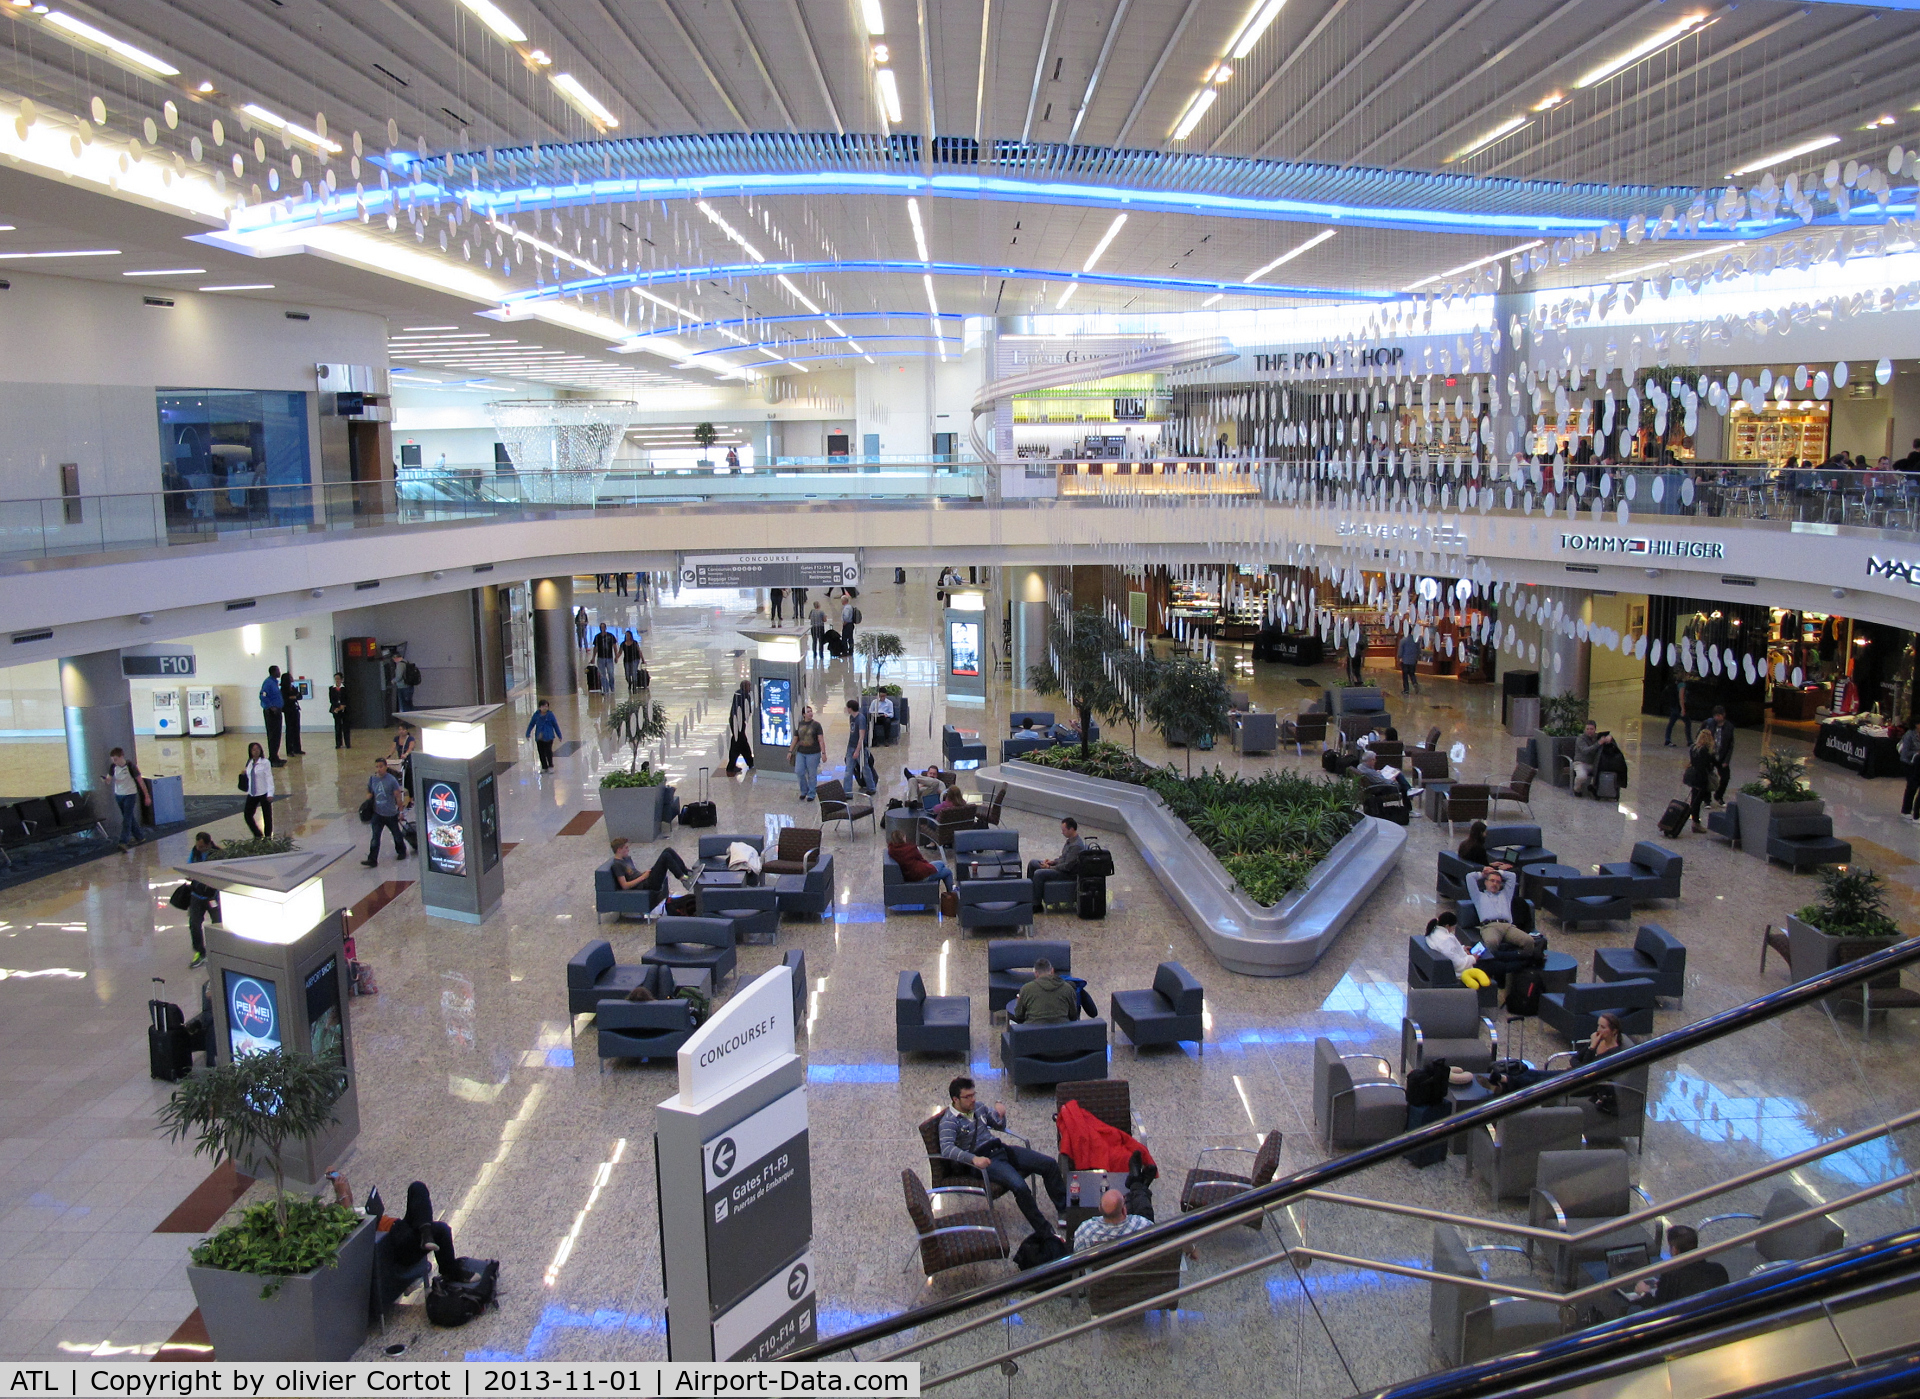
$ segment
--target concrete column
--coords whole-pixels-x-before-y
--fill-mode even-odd
[[[488,585],[471,590],[474,638],[473,643],[474,694],[476,704],[500,703],[506,699],[504,601],[499,585]]]
[[[1047,581],[1044,568],[1029,566],[1020,566],[1002,571],[1012,609],[1014,674],[1016,686],[1023,686],[1030,668],[1045,661],[1047,654]]]
[[[1575,695],[1585,698],[1588,694],[1590,643],[1565,635],[1564,631],[1549,622],[1540,627],[1540,652],[1541,692],[1543,696]],[[1576,623],[1588,614],[1590,594],[1584,590],[1550,587],[1539,590],[1550,602],[1562,604],[1565,618]]]
[[[89,792],[99,784],[108,766],[108,752],[118,746],[133,754],[136,748],[128,682],[122,674],[119,651],[111,650],[60,659],[59,668],[72,790]]]
[[[573,581],[571,577],[532,580],[532,613],[535,679],[537,693],[543,697],[568,696],[578,693],[577,645],[573,623]]]

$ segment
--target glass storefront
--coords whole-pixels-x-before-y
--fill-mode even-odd
[[[292,523],[312,516],[308,488],[311,476],[306,392],[166,388],[156,391],[169,531],[176,532],[214,531],[231,524]]]

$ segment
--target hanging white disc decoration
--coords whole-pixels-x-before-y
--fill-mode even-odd
[[[1683,506],[1691,506],[1695,499],[1695,488],[1693,479],[1690,475],[1682,478],[1680,485],[1680,501]]]
[[[1834,364],[1831,376],[1831,381],[1834,387],[1843,387],[1848,383],[1849,375],[1849,367],[1847,361],[1839,361]]]
[[[1529,664],[1538,664],[1538,648],[1537,644],[1529,642],[1527,649]]]
[[[1884,386],[1890,382],[1893,374],[1893,367],[1892,362],[1889,358],[1883,357],[1877,362],[1874,373],[1874,377],[1877,384]]]
[[[1457,741],[1449,751],[1450,760],[1455,764],[1463,763],[1467,756],[1467,749],[1464,742]]]
[[[1756,679],[1753,663],[1752,656],[1749,654],[1742,657],[1742,669],[1745,680],[1749,684],[1755,683]]]
[[[1830,385],[1827,373],[1823,371],[1819,371],[1814,374],[1812,385],[1812,394],[1815,399],[1824,399],[1830,394]]]
[[[1679,644],[1681,663],[1689,670],[1694,669],[1691,639],[1683,636]]]
[[[1644,661],[1648,654],[1648,638],[1643,634],[1637,640],[1634,647],[1634,654],[1636,658]]]

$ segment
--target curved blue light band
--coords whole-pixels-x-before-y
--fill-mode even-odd
[[[783,343],[797,346],[824,344],[845,344],[856,339],[862,346],[901,341],[931,344],[936,342],[953,347],[953,353],[964,353],[964,337],[957,335],[935,337],[931,335],[866,335],[855,337],[826,335],[797,339]],[[709,355],[752,353],[756,348],[771,352],[782,348],[780,343],[767,343],[754,346],[731,344],[713,347],[693,352],[688,358],[695,359]],[[627,341],[617,348],[622,351],[637,347]],[[780,358],[790,360],[797,358],[791,354],[782,354]]]

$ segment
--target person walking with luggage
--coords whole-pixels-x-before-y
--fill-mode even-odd
[[[135,763],[120,746],[109,752],[109,768],[105,776],[123,820],[119,844],[123,852],[144,841],[146,834],[140,822],[141,807],[151,805],[151,789]]]
[[[640,676],[644,658],[642,648],[630,628],[626,633],[619,650],[627,688],[630,694],[640,688]]]
[[[267,677],[260,687],[259,700],[267,735],[265,752],[269,765],[276,768],[286,765],[279,755],[282,738],[284,715],[279,666],[270,666]]]
[[[351,747],[351,736],[346,686],[343,673],[335,673],[333,685],[328,689],[328,704],[333,723],[337,750]]]
[[[550,772],[554,769],[553,754],[554,743],[560,739],[561,733],[556,716],[552,713],[549,701],[541,698],[523,736],[534,740],[542,772]]]
[[[824,664],[825,655],[827,619],[820,601],[815,601],[808,615],[808,619],[813,659],[817,662]]]
[[[1690,746],[1693,741],[1693,729],[1692,722],[1686,711],[1687,683],[1685,676],[1677,673],[1669,683],[1665,693],[1667,724],[1664,737],[1665,746],[1673,746],[1671,735],[1676,722],[1683,724],[1687,742]]]
[[[769,589],[769,616],[770,624],[776,626],[783,625],[783,604],[785,596],[785,590],[777,587]]]
[[[280,677],[282,701],[285,750],[288,756],[303,756],[304,752],[301,737],[299,682],[288,672]]]
[[[218,896],[215,887],[196,881],[190,881],[188,913],[190,944],[194,952],[188,969],[196,969],[205,963],[207,955],[204,940],[204,923],[210,909]],[[219,851],[209,831],[197,832],[188,856],[188,864],[197,864],[218,858]]]
[[[751,726],[751,681],[741,680],[732,698],[727,724],[729,740],[726,770],[728,776],[739,776],[739,763],[743,758],[748,771],[755,768],[755,759],[749,737]]]
[[[865,793],[872,796],[877,790],[877,777],[870,745],[871,720],[859,701],[849,700],[845,703],[850,728],[844,758],[849,781],[857,785]]]
[[[390,773],[386,759],[375,760],[373,775],[369,777],[366,787],[372,802],[372,832],[367,859],[362,862],[365,867],[371,868],[377,866],[382,830],[390,831],[397,861],[405,862],[408,852],[406,840],[400,822],[401,781]]]
[[[1689,750],[1689,761],[1684,780],[1691,794],[1688,812],[1692,830],[1697,833],[1705,831],[1700,819],[1701,808],[1706,802],[1712,787],[1717,767],[1712,730],[1703,725]]]
[[[593,639],[593,653],[595,658],[596,676],[600,690],[610,696],[613,690],[613,664],[619,649],[617,640],[604,621]]]
[[[794,724],[789,750],[789,758],[799,780],[800,800],[806,802],[815,801],[817,777],[823,754],[824,728],[815,718],[811,705],[803,707],[800,720]]]
[[[1403,635],[1397,647],[1397,657],[1403,684],[1403,696],[1418,691],[1416,671],[1422,649],[1417,635],[1411,630]]]
[[[274,795],[273,765],[259,742],[251,742],[248,747],[248,759],[240,777],[239,788],[245,795],[243,818],[251,834],[256,838],[271,837],[273,833],[272,803]]]
[[[864,618],[854,599],[854,595],[849,591],[842,601],[840,631],[849,656],[854,653],[855,628]]]
[[[1712,802],[1717,806],[1724,806],[1724,800],[1731,776],[1731,758],[1735,742],[1735,730],[1723,705],[1716,705],[1708,724],[1715,734],[1715,761],[1718,775]]]
[[[1907,779],[1902,802],[1901,815],[1920,821],[1920,803],[1916,803],[1916,796],[1920,794],[1920,724],[1909,728],[1901,740],[1898,750],[1898,756],[1904,768]]]
[[[401,779],[405,789],[411,791],[413,785],[411,762],[415,749],[415,740],[411,731],[404,726],[395,733],[391,762],[399,764]]]

